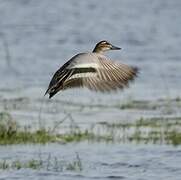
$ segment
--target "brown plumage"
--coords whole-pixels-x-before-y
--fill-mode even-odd
[[[45,94],[49,93],[49,98],[53,97],[58,91],[63,90],[68,88],[85,87],[91,90],[104,92],[108,92],[114,90],[121,89],[128,86],[129,81],[133,80],[136,77],[138,70],[136,67],[131,67],[127,65],[120,63],[113,62],[103,55],[102,53],[109,50],[116,50],[121,49],[117,47],[112,45],[106,41],[102,41],[97,44],[92,53],[82,53],[78,54],[73,57],[58,70],[54,75]]]

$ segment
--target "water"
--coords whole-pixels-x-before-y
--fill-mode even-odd
[[[3,89],[27,88],[22,91],[37,87],[41,87],[44,92],[52,74],[61,65],[78,52],[91,51],[99,40],[106,39],[114,44],[123,47],[122,51],[111,52],[107,55],[118,61],[138,66],[141,70],[140,76],[131,89],[126,91],[124,95],[129,95],[138,98],[154,98],[180,95],[180,83],[177,83],[181,76],[179,72],[181,66],[180,59],[181,55],[179,49],[181,43],[180,20],[180,12],[181,4],[179,0],[169,1],[149,1],[139,0],[135,1],[117,0],[113,2],[107,0],[103,3],[92,0],[88,2],[80,1],[76,2],[69,0],[65,2],[60,2],[57,0],[50,2],[48,0],[42,1],[17,1],[1,1],[0,7],[1,11],[0,18],[1,35],[0,52],[1,64],[0,69],[1,77],[4,77],[6,81],[0,85]],[[11,65],[18,72],[18,76],[14,76],[13,70],[8,70],[6,59],[7,54],[3,41],[8,43]],[[37,90],[38,96],[42,95]],[[29,91],[28,96],[33,95]],[[3,75],[8,72],[8,75]],[[71,91],[71,97],[73,92]]]
[[[181,175],[180,166],[181,158],[180,160],[181,149],[168,146],[156,146],[148,145],[146,146],[142,145],[134,146],[136,145],[116,144],[101,144],[103,143],[95,144],[80,143],[78,144],[61,145],[59,144],[51,144],[43,147],[39,146],[11,146],[7,148],[1,148],[0,153],[2,157],[7,157],[11,159],[24,159],[22,160],[38,157],[40,153],[43,158],[47,159],[50,153],[52,157],[56,157],[60,160],[61,159],[68,161],[75,158],[75,152],[79,153],[83,168],[81,172],[70,171],[66,171],[60,172],[55,169],[43,170],[30,170],[24,169],[8,171],[1,171],[1,179],[5,178],[10,179],[25,179],[23,178],[30,179],[32,178],[37,179],[104,179],[140,179],[144,180],[159,179],[169,179],[179,180]]]
[[[181,58],[180,48],[181,44],[181,0],[170,0],[130,0],[98,1],[94,0],[88,1],[81,0],[77,1],[69,0],[65,1],[33,0],[0,0],[0,111],[9,111],[15,120],[23,126],[27,124],[37,128],[40,119],[48,126],[52,126],[55,122],[59,121],[69,113],[81,128],[86,128],[98,122],[120,122],[124,120],[133,121],[141,117],[158,117],[162,116],[171,117],[180,117],[180,103],[168,105],[167,101],[158,108],[154,109],[137,108],[121,110],[119,106],[133,99],[144,101],[154,104],[160,103],[160,99],[170,100],[181,96],[180,90],[181,86],[180,80]],[[180,179],[181,175],[179,167],[180,161],[180,147],[174,147],[163,145],[101,144],[78,143],[78,144],[63,145],[55,144],[44,146],[1,146],[1,159],[7,158],[25,157],[29,160],[41,150],[44,154],[53,153],[58,157],[67,159],[74,156],[77,151],[83,161],[84,169],[81,173],[69,172],[58,172],[42,170],[38,171],[26,169],[1,172],[0,179],[22,179],[26,178],[43,179],[91,179]],[[129,89],[122,92],[107,94],[94,93],[87,90],[68,90],[57,95],[52,101],[44,100],[42,111],[40,112],[43,96],[52,75],[60,66],[77,53],[92,50],[97,42],[103,38],[118,46],[122,47],[121,51],[107,53],[110,58],[141,68],[139,76]],[[65,131],[70,122],[66,122],[60,128],[60,132]]]

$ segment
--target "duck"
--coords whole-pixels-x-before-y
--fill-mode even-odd
[[[111,50],[120,50],[121,48],[113,45],[105,40],[101,40],[103,41],[98,42],[92,52],[80,53],[74,56],[58,69],[53,76],[44,95],[49,94],[49,98],[51,98],[60,91],[72,88],[78,88],[85,87],[92,91],[103,92],[109,92],[114,91],[128,87],[129,83],[134,80],[138,73],[138,68],[134,66],[130,66],[119,62],[114,61],[104,55],[105,52]]]

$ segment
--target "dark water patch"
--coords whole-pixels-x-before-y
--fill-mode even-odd
[[[142,166],[137,164],[132,165],[134,164],[128,166],[131,168],[138,168]]]
[[[110,175],[108,176],[106,176],[105,179],[125,179],[125,177],[123,176]]]
[[[109,163],[103,162],[105,163],[101,163],[101,166],[109,166],[113,168],[123,167],[122,166],[124,167],[125,166],[130,166],[128,165],[130,164],[121,162],[113,163]]]
[[[169,154],[173,155],[177,155],[175,156],[180,155],[181,155],[181,150],[176,150],[174,151],[165,151],[165,154],[169,155]]]

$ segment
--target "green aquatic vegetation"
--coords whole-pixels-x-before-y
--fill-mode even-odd
[[[170,144],[177,145],[181,144],[181,119],[180,117],[172,118],[154,117],[156,118],[152,118],[144,119],[146,118],[141,118],[134,122],[129,122],[122,123],[124,122],[110,123],[107,122],[99,123],[105,130],[103,131],[106,132],[104,135],[101,135],[101,140],[109,141],[107,139],[102,137],[107,137],[109,133],[109,139],[111,139],[113,143],[114,142],[127,142],[125,143],[132,142],[141,143],[166,144]],[[115,133],[110,133],[108,132],[113,132]]]
[[[6,144],[12,144],[29,143],[44,143],[56,141],[56,136],[54,135],[48,134],[50,133],[43,129],[42,130],[38,130],[34,132],[32,132],[24,130],[18,130],[11,133],[6,132],[6,130],[3,134],[1,131],[0,139],[0,143],[1,145]]]
[[[128,122],[116,122],[112,123],[106,122],[101,122],[97,124],[99,124],[99,125],[109,128],[115,128],[113,129],[118,128],[131,128],[129,127],[133,126],[133,124]]]
[[[9,166],[9,162],[8,164],[6,160],[2,160],[4,161],[0,162],[0,169],[4,169],[2,170],[8,169],[10,165]]]
[[[21,162],[18,160],[14,160],[16,161],[13,161],[11,165],[10,164],[7,166],[11,167],[10,166],[14,169],[21,169],[23,167]]]
[[[6,112],[0,112],[0,135],[4,133],[10,133],[10,134],[14,132],[14,130],[15,132],[18,126],[16,122],[15,122],[10,114]]]
[[[47,130],[43,128],[36,130],[31,130],[31,128],[25,128],[27,127],[22,128],[21,129],[8,113],[1,113],[0,116],[0,143],[1,145],[8,144],[16,144],[35,143],[41,143],[43,144],[53,142],[61,142],[66,143],[74,141],[80,141],[84,140],[91,139],[92,135],[93,134],[88,132],[90,131],[83,131],[83,132],[78,129],[78,131],[76,128],[68,133],[62,134],[56,134],[53,132],[49,130]]]
[[[141,118],[139,119],[134,122],[125,122],[127,121],[121,122],[116,122],[112,123],[104,122],[99,123],[99,124],[108,128],[124,128],[139,127],[160,127],[159,123],[153,119],[147,119]]]
[[[176,97],[178,98],[172,99],[168,98],[155,100],[156,101],[139,100],[137,100],[131,99],[126,102],[125,103],[116,105],[115,107],[121,109],[131,109],[148,110],[157,110],[161,109],[164,114],[173,114],[175,112],[175,108],[181,106],[180,101],[181,103],[181,99],[180,97]]]
[[[42,144],[54,142],[59,143],[65,143],[85,141],[94,142],[127,143],[131,142],[142,143],[155,143],[164,144],[162,143],[177,145],[181,144],[181,117],[161,117],[145,118],[141,118],[137,120],[132,122],[124,121],[119,121],[111,123],[107,122],[98,123],[98,124],[91,127],[86,130],[81,130],[79,126],[73,121],[71,121],[70,129],[68,132],[61,134],[55,133],[54,128],[52,129],[54,130],[42,128],[35,130],[30,129],[32,128],[20,128],[17,123],[13,119],[10,114],[4,112],[0,114],[0,145],[9,144],[17,144],[36,143],[40,143]],[[28,166],[38,166],[38,163],[36,161],[32,161]],[[16,166],[18,166],[19,162],[15,162]],[[1,166],[6,167],[5,165],[1,164]],[[71,164],[69,167],[71,168]]]
[[[18,159],[14,160],[7,160],[9,159],[0,160],[0,169],[3,170],[18,169],[16,170],[23,169],[31,169],[35,170],[40,169],[44,169],[58,172],[67,171],[82,171],[83,169],[83,164],[81,159],[78,153],[76,153],[76,155],[74,159],[65,161],[66,160],[59,159],[56,157],[51,156],[51,154],[48,155],[48,158],[45,157],[43,161],[41,158],[41,157],[30,159],[25,161],[23,160]]]
[[[18,144],[35,143],[39,143],[43,144],[52,142],[65,143],[87,140],[91,139],[93,135],[87,131],[75,133],[57,134],[52,134],[44,129],[40,130],[38,130],[33,132],[23,131],[18,131],[13,133],[15,134],[11,135],[7,135],[7,134],[0,137],[0,143],[1,145],[8,144]]]
[[[147,119],[141,118],[137,120],[134,125],[137,127],[159,127],[160,126],[157,121],[156,121],[152,119]]]
[[[23,161],[18,160],[10,161],[4,160],[0,161],[0,168],[1,170],[12,169],[16,169],[18,170],[24,168],[35,169],[39,169],[43,167],[43,165],[41,161],[39,160],[32,159],[30,160],[25,162]]]
[[[56,134],[53,132],[44,128],[41,128],[37,130],[31,130],[31,128],[22,127],[20,128],[16,122],[11,116],[9,113],[3,112],[1,113],[0,114],[0,145],[8,144],[35,143],[41,143],[43,144],[53,142],[61,142],[66,143],[74,141],[80,141],[84,140],[89,139],[92,137],[92,133],[88,133],[90,132],[86,130],[83,132],[76,128],[72,129],[69,133],[61,134]]]
[[[173,130],[169,132],[165,131],[164,134],[165,134],[165,138],[169,144],[172,144],[176,146],[181,144],[181,132],[175,129],[173,129]]]
[[[38,169],[42,168],[42,161],[38,159],[39,160],[33,159],[30,160],[25,162],[23,162],[19,160],[15,160],[11,162],[6,163],[6,164],[8,168],[9,170],[9,168],[16,169],[28,168],[31,169]]]
[[[134,103],[130,101],[131,102],[128,102],[124,104],[120,105],[120,109],[130,109],[135,107]]]
[[[119,122],[115,122],[111,123],[107,122],[102,122],[98,123],[98,124],[108,128],[115,128],[113,129],[120,128],[125,128],[138,127],[142,127],[157,128],[167,126],[181,126],[181,119],[180,117],[172,118],[155,117],[153,118],[142,118],[141,116],[141,118],[137,120],[134,122],[125,122],[127,121]]]
[[[5,139],[13,136],[16,132],[18,128],[18,126],[16,122],[15,122],[10,114],[6,112],[0,112],[0,139]]]
[[[144,109],[150,110],[154,110],[158,108],[158,105],[155,103],[147,101],[143,101],[129,100],[129,101],[125,103],[120,105],[119,108],[122,109],[142,109],[146,110]]]
[[[78,141],[76,142],[87,140],[93,139],[94,138],[94,134],[93,133],[88,131],[89,130],[85,130],[85,131],[72,132],[60,135],[57,135],[57,137],[61,140],[66,143],[71,142]]]
[[[180,98],[179,96],[175,98],[176,103],[177,102],[180,102],[181,100],[181,96]]]
[[[43,163],[41,160],[42,159],[36,160],[37,159],[33,159],[31,160],[26,163],[25,164],[25,168],[36,169],[40,169],[42,167]]]
[[[83,170],[83,166],[80,158],[78,153],[76,153],[76,157],[74,161],[73,159],[73,161],[68,163],[66,166],[66,170],[75,171],[82,171]]]
[[[142,139],[141,132],[140,128],[136,128],[132,136],[132,141],[133,139],[137,142],[138,142]]]

